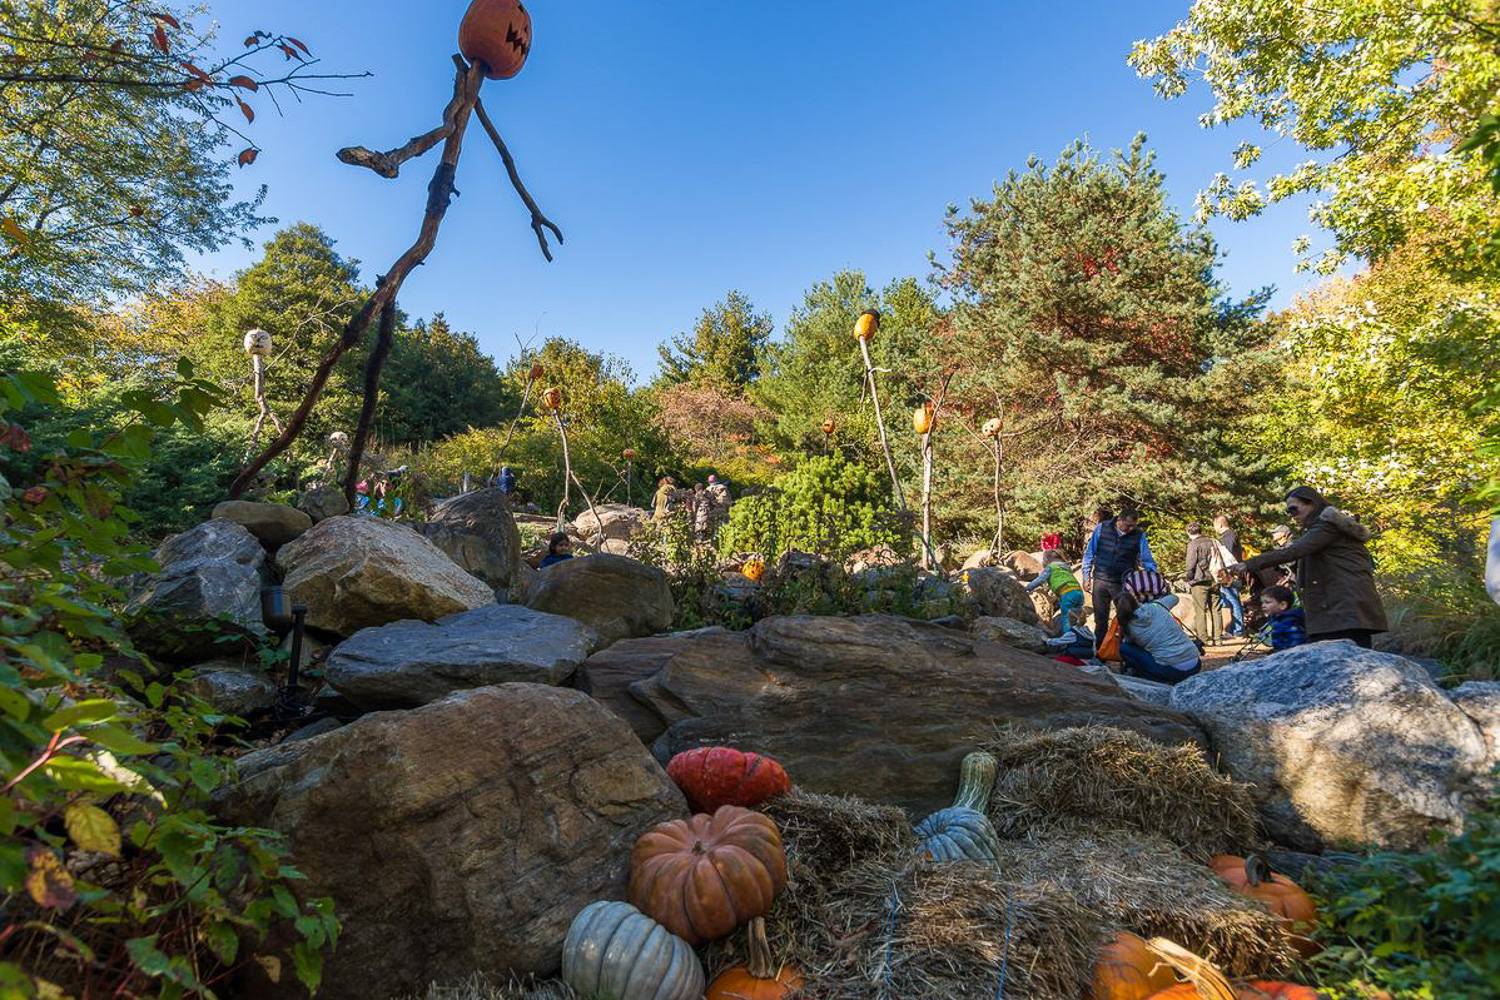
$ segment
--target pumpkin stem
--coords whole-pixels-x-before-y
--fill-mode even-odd
[[[986,751],[974,751],[965,756],[961,764],[958,792],[953,805],[959,807],[969,808],[985,814],[998,773],[998,759]]]
[[[707,852],[701,840],[695,840],[692,849],[692,853],[696,855],[701,855]]]
[[[1245,865],[1246,880],[1250,886],[1256,886],[1270,880],[1272,873],[1268,861],[1262,854],[1252,853],[1246,856]]]
[[[769,942],[764,917],[755,917],[747,925],[747,959],[745,965],[751,977],[758,979],[770,980],[775,979],[779,971],[779,967],[774,958]]]

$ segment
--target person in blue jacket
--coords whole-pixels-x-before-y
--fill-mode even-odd
[[[1094,608],[1095,641],[1102,641],[1109,625],[1111,608],[1124,595],[1123,582],[1127,575],[1139,569],[1157,572],[1158,568],[1144,530],[1139,526],[1140,516],[1137,510],[1126,508],[1111,520],[1100,523],[1094,530],[1086,546],[1082,565],[1083,587],[1091,592]]]

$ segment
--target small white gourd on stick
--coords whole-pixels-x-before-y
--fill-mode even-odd
[[[270,406],[266,396],[266,360],[273,352],[273,339],[270,333],[257,327],[244,334],[243,347],[251,359],[254,393],[258,409],[247,454],[252,453],[257,446],[266,421],[270,420],[278,435],[282,433],[282,425]]]

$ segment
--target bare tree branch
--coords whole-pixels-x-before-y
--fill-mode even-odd
[[[543,227],[552,231],[561,246],[565,241],[561,229],[547,218],[542,212],[520,178],[514,159],[481,102],[476,102],[475,111],[482,125],[500,154],[514,188],[531,213],[531,225],[537,237],[541,251],[548,262],[553,260]]]

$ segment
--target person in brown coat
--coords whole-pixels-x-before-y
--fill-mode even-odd
[[[1306,615],[1308,642],[1348,639],[1365,648],[1370,648],[1373,634],[1387,630],[1387,619],[1375,586],[1373,561],[1365,544],[1370,536],[1369,529],[1333,506],[1314,489],[1301,485],[1286,495],[1286,510],[1303,528],[1302,534],[1285,546],[1259,555],[1232,569],[1236,572],[1248,571],[1254,573],[1271,566],[1296,562],[1297,585]]]

